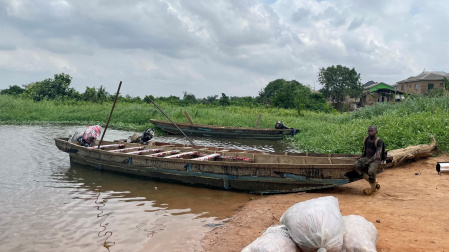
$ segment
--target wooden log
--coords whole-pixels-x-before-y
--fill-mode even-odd
[[[403,164],[405,161],[410,160],[416,160],[420,158],[428,157],[432,156],[432,151],[435,149],[436,145],[436,141],[435,139],[432,135],[431,138],[432,143],[430,144],[424,144],[413,146],[409,146],[405,148],[388,151],[388,155],[393,157],[392,161],[393,165],[391,166],[397,166]]]

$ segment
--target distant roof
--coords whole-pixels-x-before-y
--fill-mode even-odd
[[[384,86],[384,87],[386,86],[387,88],[392,87],[392,86],[383,82],[378,82],[370,81],[366,83],[363,86],[365,90],[368,89],[369,89],[378,85]]]
[[[372,85],[376,83],[377,82],[371,81],[369,81],[363,85],[363,87],[367,87]]]
[[[416,76],[410,77],[404,80],[397,82],[398,83],[404,83],[420,81],[425,80],[430,80],[428,81],[435,80],[442,80],[444,77],[449,78],[449,74],[445,72],[441,71],[423,71],[422,73]]]
[[[383,82],[371,82],[373,83],[368,82],[364,85],[364,89],[365,91],[374,92],[378,90],[393,90],[393,88],[392,86],[387,84]],[[367,85],[367,84],[371,84],[372,85]]]

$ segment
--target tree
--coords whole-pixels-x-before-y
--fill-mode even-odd
[[[298,82],[296,80],[288,81],[283,80],[282,84],[280,85],[278,89],[271,97],[272,102],[275,107],[288,109],[299,108],[299,103],[306,104],[308,99],[307,98],[311,92],[309,88]]]
[[[219,100],[219,104],[222,106],[229,106],[230,104],[230,100],[228,96],[227,96],[223,93],[222,92],[222,96]]]
[[[338,65],[336,66],[332,66],[325,69],[321,67],[318,77],[319,82],[324,86],[320,91],[326,98],[330,98],[334,100],[337,104],[337,109],[340,110],[341,109],[341,105],[347,95],[352,98],[360,98],[363,93],[363,87],[361,81],[360,74],[357,73],[354,68],[351,69]]]
[[[13,85],[15,86],[9,86],[9,88],[7,89],[1,90],[0,93],[2,95],[8,95],[17,96],[21,94],[26,90],[22,88],[17,85]]]
[[[284,85],[286,81],[283,79],[277,79],[277,80],[270,82],[264,89],[259,92],[259,96],[257,98],[259,101],[260,102],[264,104],[271,105],[272,103],[272,99],[271,99],[282,86],[283,85]]]
[[[197,99],[196,99],[195,95],[191,94],[192,93],[182,92],[184,93],[183,102],[186,105],[196,104],[197,103]]]
[[[69,93],[74,93],[69,87],[71,82],[72,77],[66,74],[62,73],[63,74],[55,74],[53,79],[45,79],[45,80],[25,85],[25,91],[24,93],[25,97],[31,98],[35,101],[38,101],[46,99],[51,100],[59,99],[60,100],[67,98]]]

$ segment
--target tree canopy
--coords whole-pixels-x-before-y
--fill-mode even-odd
[[[309,87],[302,84],[295,80],[287,81],[283,79],[277,79],[277,80],[270,82],[263,90],[259,92],[258,100],[268,105],[272,105],[275,107],[289,109],[297,109],[299,113],[302,110],[308,110],[321,111],[328,112],[332,110],[327,104],[325,98],[320,94],[316,93],[312,93]]]
[[[363,93],[363,87],[361,81],[360,74],[356,72],[354,68],[350,69],[340,65],[325,68],[321,68],[318,75],[318,79],[320,83],[324,86],[320,91],[326,98],[330,98],[335,101],[337,105],[337,109],[341,110],[341,105],[347,95],[352,98],[360,98]]]

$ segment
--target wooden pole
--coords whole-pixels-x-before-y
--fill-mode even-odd
[[[258,128],[259,123],[261,118],[261,114],[259,114],[255,127],[256,128]]]
[[[155,105],[155,107],[159,109],[170,122],[185,136],[192,145],[194,147],[197,149],[199,148],[192,142],[190,138],[188,138],[182,130],[177,126],[175,122],[172,121],[162,110],[149,96],[145,96]]]
[[[98,149],[100,149],[100,144],[101,146],[102,141],[107,129],[115,106],[119,93],[122,83],[122,81],[120,81],[118,89],[116,95],[111,111],[106,125],[104,130],[100,141],[98,145]]]
[[[188,120],[191,126],[192,125],[194,124],[189,115],[187,111],[184,111],[184,113]]]

